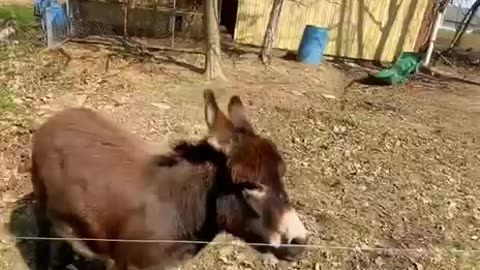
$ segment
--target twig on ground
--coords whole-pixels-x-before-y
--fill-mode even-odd
[[[439,51],[435,52],[438,54],[440,58],[441,58],[450,66],[454,68],[458,68],[457,67],[453,62],[454,61],[449,60],[444,54],[443,56],[443,53]]]
[[[464,77],[463,78],[459,77],[452,73],[444,71],[441,70],[433,67],[421,67],[420,71],[434,77],[446,79],[474,85],[480,85],[480,82],[478,81],[471,80]]]

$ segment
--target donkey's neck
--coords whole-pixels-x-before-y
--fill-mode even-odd
[[[237,195],[233,193],[227,193],[223,194],[217,198],[216,207],[217,205],[216,218],[216,222],[219,231],[224,231],[230,233],[234,235],[239,235],[240,232],[244,230],[243,225],[242,219],[244,210],[241,206],[238,199],[236,197]]]
[[[187,144],[180,144],[176,149],[177,153],[190,162],[202,164],[208,164],[212,166],[212,170],[211,174],[212,180],[208,186],[204,185],[205,190],[202,194],[206,195],[203,205],[206,205],[207,213],[203,222],[208,228],[215,228],[215,234],[209,236],[212,238],[221,231],[237,234],[243,230],[242,219],[244,209],[240,204],[235,191],[227,165],[227,157],[222,153],[218,151],[208,144],[206,140],[204,140],[195,145]]]
[[[221,228],[217,225],[217,200],[222,189],[222,184],[226,179],[226,157],[214,149],[204,141],[195,144],[181,143],[174,147],[174,152],[170,155],[159,155],[154,158],[155,173],[158,185],[158,189],[163,201],[169,201],[173,203],[177,212],[177,226],[176,230],[177,237],[183,240],[194,240],[211,241]]]

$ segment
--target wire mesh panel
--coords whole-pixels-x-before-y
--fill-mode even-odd
[[[69,0],[70,26],[70,37],[86,39],[91,38],[112,38],[127,41],[133,41],[147,47],[158,48],[200,49],[204,47],[203,15],[200,11],[202,9],[200,0],[134,0],[116,1],[84,0]]]
[[[90,36],[118,36],[123,35],[124,13],[123,6],[117,2],[95,1],[91,1],[69,0],[70,18],[70,35],[73,37],[77,37],[82,38]]]

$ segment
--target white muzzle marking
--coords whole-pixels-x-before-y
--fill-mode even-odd
[[[307,231],[305,227],[299,218],[296,212],[293,208],[291,208],[284,212],[279,224],[278,233],[273,234],[270,239],[270,245],[278,248],[281,244],[281,240],[282,238],[287,240],[287,244],[291,243],[293,239],[306,239],[307,235]]]

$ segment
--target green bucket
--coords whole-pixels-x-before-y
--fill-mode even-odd
[[[403,52],[398,58],[394,65],[391,68],[382,70],[376,73],[371,75],[373,77],[378,80],[382,81],[384,83],[392,85],[402,84],[406,82],[408,78],[418,72],[422,62],[423,58],[423,54],[410,52]]]

